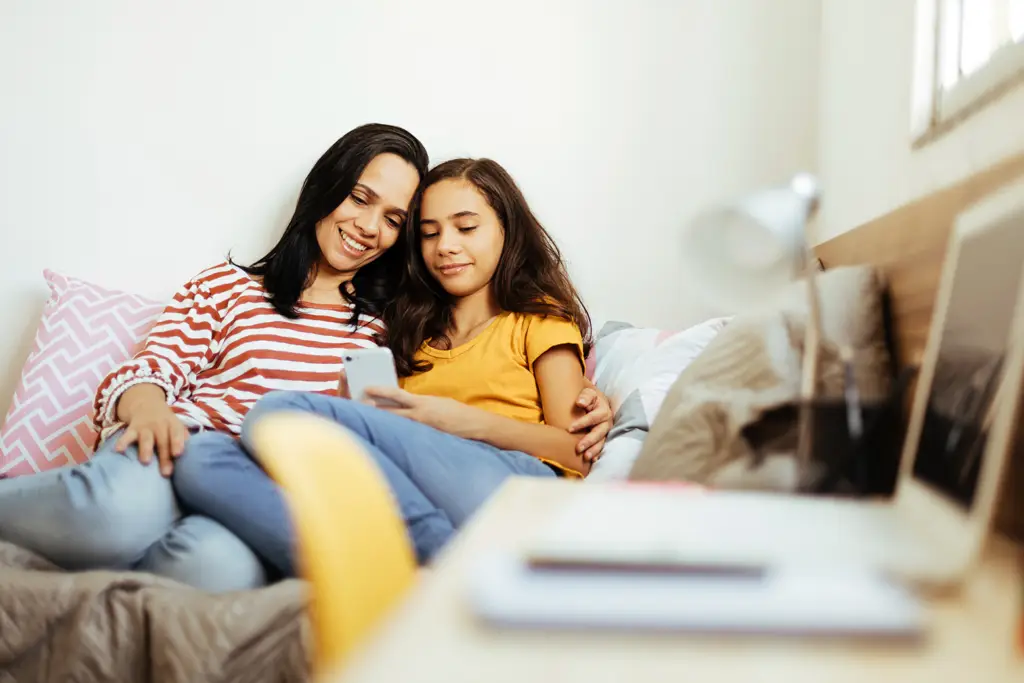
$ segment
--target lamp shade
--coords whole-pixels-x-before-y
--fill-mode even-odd
[[[802,274],[806,266],[808,243],[806,233],[808,220],[817,205],[819,193],[817,180],[809,174],[798,174],[786,186],[763,190],[741,198],[730,204],[700,214],[685,227],[683,234],[684,275],[692,282],[696,291],[715,307],[733,312],[768,304],[794,279]]]

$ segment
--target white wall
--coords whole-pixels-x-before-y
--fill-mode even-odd
[[[823,0],[822,14],[820,90],[819,169],[824,187],[818,236],[825,240],[884,214],[908,202],[964,178],[1016,152],[1024,151],[1024,87],[1019,87],[918,151],[911,150],[909,134],[914,45],[914,0]]]
[[[345,130],[371,120],[398,123],[422,137],[435,162],[456,155],[492,156],[508,167],[570,259],[574,277],[595,317],[669,326],[694,322],[702,313],[689,293],[676,291],[674,236],[680,223],[705,204],[815,164],[819,0],[560,1],[460,2],[411,0],[252,2],[218,0],[153,3],[134,0],[0,0],[0,289],[4,306],[0,334],[0,416],[5,411],[46,293],[39,272],[45,267],[163,298],[188,277],[233,249],[241,259],[255,258],[276,239],[289,214],[302,178],[317,156]]]

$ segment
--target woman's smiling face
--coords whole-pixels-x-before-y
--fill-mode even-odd
[[[385,153],[377,156],[368,163],[349,195],[333,212],[319,221],[316,227],[316,237],[321,253],[321,265],[335,272],[352,276],[362,267],[373,261],[394,245],[406,220],[408,210],[420,180],[418,172],[411,164],[395,154]]]

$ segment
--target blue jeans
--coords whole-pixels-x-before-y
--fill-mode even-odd
[[[241,447],[233,451],[226,449],[211,450],[179,462],[173,477],[178,496],[189,509],[215,520],[238,536],[284,576],[294,575],[293,534],[281,490],[246,453],[252,452],[251,427],[267,414],[284,411],[312,413],[334,421],[347,428],[372,457],[389,484],[405,522],[419,561],[426,564],[505,479],[513,475],[555,477],[554,470],[525,453],[502,450],[486,444],[457,437],[402,417],[350,400],[302,392],[274,392],[261,399],[247,416],[242,426]],[[344,482],[338,482],[338,495],[344,495]]]
[[[91,460],[83,464],[0,481],[0,538],[42,555],[63,568],[73,570],[108,569],[135,569],[173,578],[199,588],[217,592],[258,587],[266,582],[265,570],[259,559],[243,542],[211,518],[182,514],[170,480],[160,475],[157,464],[141,465],[134,445],[121,455],[112,449],[119,435],[113,435],[101,445]],[[190,435],[178,465],[205,454],[238,449],[236,438],[219,432],[200,432]]]

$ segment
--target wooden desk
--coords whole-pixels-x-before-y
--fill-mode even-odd
[[[1015,628],[1021,605],[1019,550],[1008,543],[993,541],[980,568],[961,595],[932,602],[932,627],[926,645],[911,646],[838,640],[605,633],[558,631],[501,631],[478,624],[468,609],[462,588],[473,561],[485,549],[516,547],[579,487],[596,485],[547,480],[514,480],[503,487],[443,554],[435,567],[367,649],[357,655],[339,681],[363,683],[412,683],[423,681],[480,683],[595,682],[635,683],[697,681],[816,683],[941,683],[1024,683],[1024,658],[1014,650]]]

